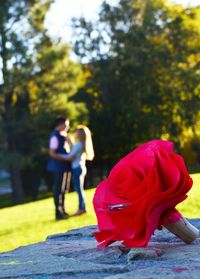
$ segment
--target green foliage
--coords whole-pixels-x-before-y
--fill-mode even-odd
[[[200,7],[184,9],[181,5],[169,4],[165,0],[149,1],[138,0],[134,1],[121,0],[117,6],[113,7],[104,2],[97,23],[87,22],[84,18],[74,20],[74,27],[77,37],[74,44],[76,52],[84,62],[88,61],[85,72],[89,72],[86,86],[79,92],[79,100],[86,101],[89,107],[92,130],[95,130],[94,139],[97,156],[103,159],[117,160],[138,144],[151,139],[161,137],[172,140],[180,147],[184,130],[189,127],[196,129],[197,115],[200,109],[199,73],[200,29],[199,25]]]
[[[0,86],[0,125],[2,153],[7,155],[1,164],[10,169],[12,178],[13,193],[17,192],[21,193],[21,202],[23,199],[23,192],[20,185],[20,172],[28,167],[39,174],[44,166],[44,156],[46,156],[49,134],[52,128],[52,124],[56,116],[61,114],[70,117],[73,121],[81,118],[87,122],[87,110],[83,103],[75,103],[69,100],[76,92],[79,86],[83,84],[82,71],[80,65],[70,60],[69,51],[69,47],[63,44],[58,41],[53,43],[48,36],[47,31],[44,26],[44,22],[45,16],[53,0],[47,0],[23,1],[0,1],[0,59],[2,63],[2,82]],[[20,202],[19,198],[15,199],[15,202]]]

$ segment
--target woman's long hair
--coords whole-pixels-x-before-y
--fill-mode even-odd
[[[85,152],[86,156],[86,160],[88,160],[92,161],[94,158],[94,152],[92,139],[91,134],[91,132],[87,126],[83,125],[78,125],[77,129],[78,133],[79,131],[80,139],[83,143],[83,151]]]

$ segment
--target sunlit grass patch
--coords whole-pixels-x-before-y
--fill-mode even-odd
[[[87,214],[75,217],[70,217],[69,219],[55,222],[53,197],[25,204],[6,208],[0,210],[0,252],[11,250],[18,247],[45,240],[48,235],[65,232],[72,229],[84,226],[87,226],[96,224],[96,218],[93,210],[92,201],[95,189],[89,189],[91,190],[86,190]],[[176,207],[183,215],[189,218],[195,218],[200,217],[200,173],[191,175],[193,179],[194,184],[191,190],[188,194],[188,198]],[[73,192],[66,195],[67,212],[71,215],[76,212],[78,204],[77,194]]]
[[[96,224],[96,219],[95,215],[93,211],[92,202],[94,192],[94,188],[86,191],[87,213],[80,216],[74,217],[70,217],[69,219],[60,221],[55,221],[53,198],[50,198],[25,204],[2,209],[0,211],[0,252],[6,251],[25,245],[45,240],[47,236],[52,234],[65,232],[69,230],[74,228]],[[77,194],[74,192],[66,195],[67,212],[71,215],[76,212],[78,204]]]
[[[189,191],[187,199],[177,206],[177,209],[185,216],[189,218],[200,218],[200,173],[195,173],[197,174],[192,174],[191,176],[193,180],[193,186],[191,190]]]

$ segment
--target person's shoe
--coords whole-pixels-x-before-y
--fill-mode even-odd
[[[80,209],[72,216],[78,216],[83,214],[87,212],[85,209]]]
[[[69,218],[71,216],[66,212],[61,213],[67,218]]]
[[[56,220],[63,220],[68,218],[68,216],[62,213],[56,213]]]

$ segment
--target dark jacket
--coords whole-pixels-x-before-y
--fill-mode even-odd
[[[52,172],[61,172],[70,171],[71,169],[71,163],[69,162],[64,161],[56,160],[52,158],[49,158],[48,162],[47,169]],[[56,136],[58,140],[58,147],[56,151],[56,153],[63,154],[67,154],[66,150],[65,150],[64,146],[66,139],[64,136],[60,135],[60,133],[58,131],[54,130],[50,137],[51,138],[52,136]],[[49,140],[50,142],[50,139]]]

